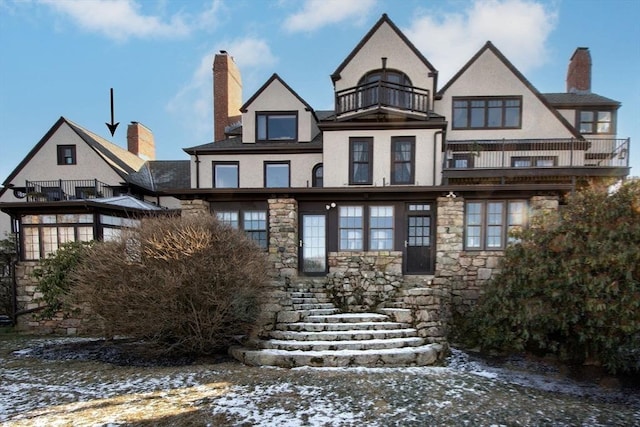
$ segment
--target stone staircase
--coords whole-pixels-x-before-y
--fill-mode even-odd
[[[428,344],[409,323],[411,316],[409,309],[393,308],[383,309],[384,313],[343,313],[331,303],[325,292],[323,281],[306,279],[289,284],[287,290],[292,302],[292,309],[278,313],[278,320],[275,329],[271,331],[269,339],[256,341],[252,347],[233,347],[229,350],[231,355],[245,364],[259,366],[276,366],[289,368],[301,366],[328,367],[359,366],[421,366],[434,364],[442,358],[443,346],[439,344]]]

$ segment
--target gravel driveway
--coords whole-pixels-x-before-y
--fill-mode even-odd
[[[0,424],[10,426],[97,426],[159,426],[203,425],[220,426],[501,426],[640,426],[640,397],[637,389],[614,388],[604,389],[594,384],[567,380],[554,369],[508,369],[469,358],[465,353],[454,350],[447,367],[391,368],[306,368],[291,369],[247,367],[232,361],[200,361],[191,365],[167,367],[133,367],[76,358],[72,360],[53,360],[35,357],[43,346],[68,342],[70,339],[42,339],[18,337],[0,337]]]

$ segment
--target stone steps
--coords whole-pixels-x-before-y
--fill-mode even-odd
[[[260,366],[264,365],[290,368],[300,366],[394,366],[427,365],[435,363],[443,357],[443,347],[438,344],[426,344],[424,338],[418,336],[417,330],[411,326],[411,311],[395,305],[382,310],[378,313],[342,313],[333,304],[325,293],[323,280],[306,280],[302,282],[287,284],[287,290],[292,302],[291,310],[285,310],[278,313],[275,329],[270,332],[270,338],[253,343],[255,348],[233,347],[229,350],[231,355],[246,364]]]
[[[439,344],[429,344],[416,347],[409,347],[390,349],[360,350],[338,350],[306,351],[300,350],[292,351],[272,349],[251,350],[243,347],[232,347],[229,354],[247,365],[260,366],[276,366],[286,368],[291,368],[303,366],[320,367],[346,367],[350,366],[367,367],[394,367],[431,365],[442,359],[444,350],[443,346]]]
[[[271,337],[275,339],[301,341],[309,340],[322,341],[340,341],[345,340],[349,341],[378,339],[389,338],[405,338],[417,336],[417,330],[413,328],[402,328],[400,329],[383,329],[373,330],[369,329],[355,330],[351,329],[342,331],[324,330],[326,331],[314,331],[314,333],[293,331],[289,331],[275,330],[271,332]],[[316,326],[319,324],[312,324]]]

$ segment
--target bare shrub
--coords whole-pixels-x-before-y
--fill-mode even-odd
[[[106,337],[122,335],[160,343],[170,350],[208,354],[221,351],[227,347],[239,336],[251,334],[258,318],[268,276],[267,255],[242,233],[221,224],[212,216],[204,215],[190,218],[170,217],[144,219],[138,228],[124,231],[119,240],[95,244],[72,275],[74,280],[73,297],[76,302],[84,302],[103,320]]]

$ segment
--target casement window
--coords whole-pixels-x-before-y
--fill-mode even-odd
[[[349,184],[354,185],[371,185],[373,181],[373,138],[350,138],[349,145],[349,164],[350,168],[349,175]]]
[[[509,232],[524,227],[526,223],[527,202],[519,200],[511,200],[507,201],[470,201],[465,204],[465,249],[470,250],[500,250],[505,248],[507,244],[513,240],[509,236]]]
[[[243,218],[242,227],[244,231],[251,239],[255,241],[260,248],[267,249],[268,245],[267,234],[267,211],[245,211],[243,214]]]
[[[606,111],[584,110],[578,112],[578,127],[581,134],[611,134],[615,133],[615,112],[611,111]]]
[[[391,154],[392,158],[391,167],[391,185],[410,184],[414,184],[415,168],[415,137],[393,137],[391,143]]]
[[[323,165],[324,164],[320,163],[315,165],[312,171],[312,187],[323,187]]]
[[[77,241],[89,241],[94,240],[94,216],[91,214],[59,214],[57,215],[24,215],[21,219],[22,228],[21,239],[22,254],[21,255],[23,260],[36,260],[45,258],[50,254],[56,252],[61,245],[68,242]]]
[[[343,251],[382,250],[392,250],[394,245],[393,237],[394,233],[394,210],[392,206],[370,206],[368,210],[361,206],[341,206],[339,209],[339,250]],[[364,238],[368,235],[368,239]]]
[[[298,112],[256,112],[256,139],[259,141],[297,141],[298,137],[297,132]]]
[[[287,162],[264,162],[264,178],[265,188],[285,188],[290,187],[290,162],[286,161]]]
[[[213,162],[213,188],[239,188],[239,162]]]
[[[452,129],[512,129],[521,127],[522,111],[522,97],[475,97],[471,98],[453,97],[453,118]]]
[[[57,145],[57,165],[74,165],[77,163],[76,154],[76,145]]]
[[[558,160],[557,156],[523,156],[519,157],[511,157],[511,166],[516,168],[521,167],[550,167],[557,166]]]
[[[235,229],[244,231],[248,237],[255,241],[260,248],[267,249],[267,211],[223,211],[221,210],[214,212],[219,222]],[[243,221],[239,221],[241,217]]]

